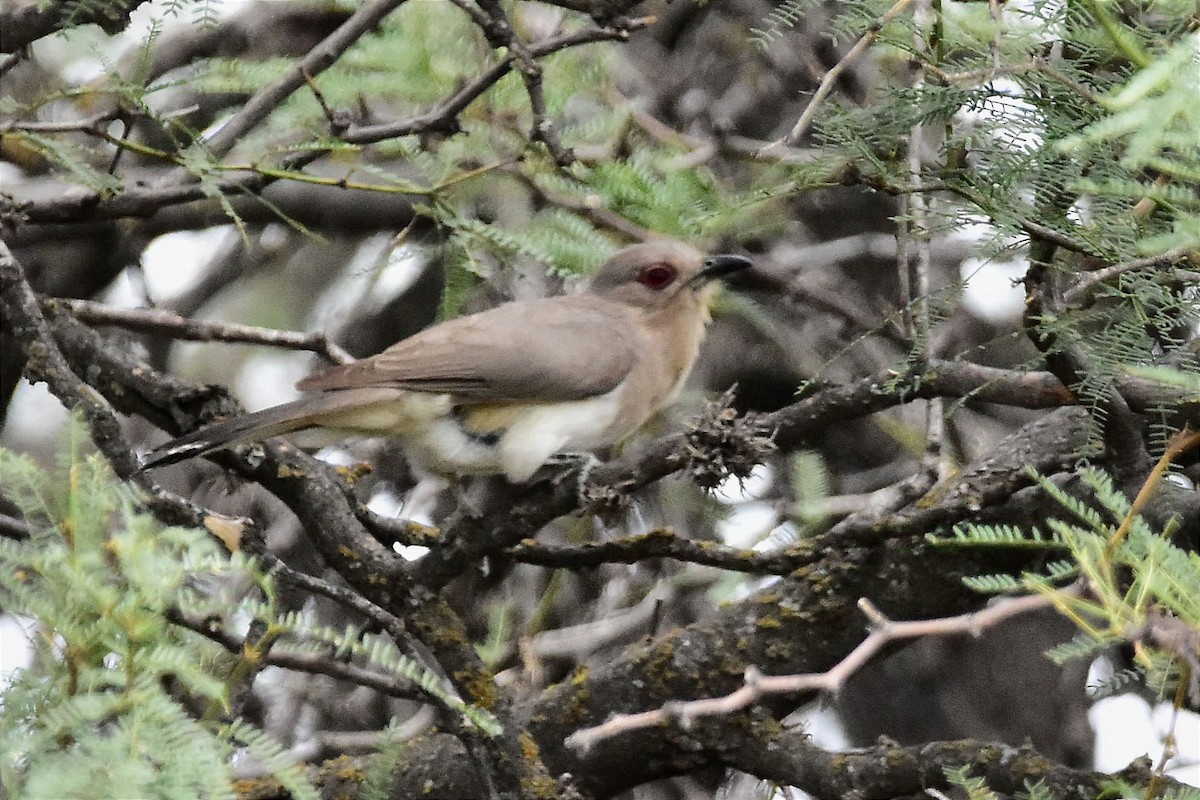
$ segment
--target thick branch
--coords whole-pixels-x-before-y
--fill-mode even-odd
[[[848,385],[820,389],[799,402],[757,420],[762,428],[776,431],[775,442],[784,450],[800,447],[831,424],[854,419],[921,398],[944,396],[1030,408],[1053,408],[1078,402],[1050,373],[1004,370],[962,362],[932,361],[928,372],[900,374],[888,371]],[[419,581],[428,586],[442,586],[461,573],[466,565],[519,543],[551,520],[578,509],[579,498],[571,481],[543,482],[530,487],[506,487],[503,502],[509,514],[455,520],[456,547],[437,549],[410,567]],[[675,434],[658,439],[640,450],[591,470],[587,485],[626,494],[687,467],[691,456],[685,435]],[[1200,403],[1181,404],[1179,393],[1166,400],[1164,388],[1148,381],[1132,380],[1123,383],[1136,406],[1163,402],[1182,408],[1182,419],[1200,418]],[[904,531],[913,532],[955,517],[942,504],[929,508],[913,508],[907,516],[898,517]],[[869,535],[877,523],[858,519],[844,523],[846,541]],[[957,501],[957,515],[969,512],[979,499],[964,495]],[[1021,475],[1002,490],[1013,491],[1029,479]],[[979,487],[984,497],[998,497],[1002,489]],[[1057,434],[1070,434],[1070,428],[1062,428]]]
[[[365,531],[333,471],[280,440],[265,443],[263,457],[241,460],[227,453],[224,457],[285,502],[300,520],[323,559],[366,599],[403,621],[413,636],[426,646],[468,702],[484,706],[502,721],[506,735],[493,739],[465,730],[463,739],[482,777],[502,787],[514,787],[523,780],[545,777],[535,753],[527,756],[520,750],[520,728],[512,723],[506,704],[496,700],[492,678],[469,643],[463,622],[445,603],[413,583],[403,571],[403,560]],[[176,395],[182,396],[184,404],[206,395],[203,406],[228,412],[238,410],[229,397],[187,386],[175,393],[165,389],[175,383],[129,353],[107,348],[97,335],[63,313],[49,326],[31,332],[21,344],[34,354],[46,346],[56,349],[55,338],[62,342],[77,370],[86,367],[90,377],[120,409],[142,413],[161,405],[152,415],[157,419],[167,418],[168,427],[180,428]],[[0,291],[8,303],[8,272],[0,261]],[[37,300],[23,282],[25,303],[40,317]],[[107,429],[93,430],[102,449],[110,434]],[[136,474],[149,491],[162,491],[142,473]],[[69,394],[71,386],[50,381],[52,390]],[[82,383],[83,389],[103,404],[94,388]],[[195,416],[184,415],[188,427],[194,426]],[[64,360],[62,367],[77,382]],[[202,514],[190,523],[201,524]]]
[[[980,602],[958,582],[961,575],[1016,566],[979,552],[948,555],[934,552],[915,539],[904,539],[871,548],[832,552],[824,559],[736,605],[719,609],[711,618],[671,632],[591,672],[582,672],[547,690],[528,708],[529,722],[552,772],[567,771],[579,778],[585,788],[603,797],[653,779],[693,770],[694,740],[684,731],[661,727],[627,734],[598,743],[583,756],[561,744],[578,729],[601,723],[615,712],[635,712],[658,707],[673,700],[724,696],[741,685],[746,667],[753,664],[769,675],[827,671],[863,640],[862,624],[851,598],[872,597],[887,613],[914,618],[962,613]],[[771,707],[781,714],[802,704],[809,698],[801,694]],[[744,741],[748,747],[763,746],[753,730],[742,730],[729,742]]]
[[[600,725],[580,730],[568,737],[566,744],[584,753],[599,742],[637,730],[671,724],[686,730],[700,717],[732,715],[773,694],[792,694],[815,691],[836,694],[853,675],[877,657],[889,643],[907,639],[968,633],[976,637],[984,630],[1017,615],[1050,607],[1053,601],[1045,595],[1029,595],[1003,600],[988,608],[948,618],[896,622],[886,619],[864,598],[858,602],[875,629],[841,661],[825,672],[794,675],[766,676],[754,667],[747,667],[743,686],[722,697],[677,701],[653,710],[615,715]]]
[[[712,543],[681,539],[661,530],[625,539],[574,546],[546,546],[524,541],[510,552],[520,561],[579,570],[605,563],[632,563],[650,558],[665,557],[737,571],[784,575],[813,563],[830,551],[922,534],[976,516],[981,510],[1002,505],[1017,491],[1033,483],[1029,468],[1049,475],[1068,467],[1090,452],[1086,411],[1066,406],[1030,424],[1001,441],[990,453],[902,508],[879,512],[867,510],[851,515],[817,537],[803,540],[783,550],[764,552],[747,551]]]
[[[3,323],[26,358],[24,372],[32,380],[44,380],[64,405],[81,413],[87,421],[95,442],[121,478],[135,481],[146,494],[146,502],[155,513],[173,523],[203,526],[210,513],[181,498],[165,491],[138,473],[139,463],[126,439],[113,409],[95,388],[83,381],[73,369],[58,346],[42,313],[37,299],[25,278],[24,271],[4,242],[0,239],[0,306],[3,310]]]
[[[888,800],[899,797],[924,797],[927,789],[950,789],[944,770],[968,766],[972,776],[982,778],[990,790],[1009,796],[1029,791],[1028,785],[1041,782],[1051,797],[1102,797],[1106,786],[1117,777],[1136,785],[1146,785],[1152,776],[1148,760],[1140,759],[1116,775],[1069,768],[1047,759],[1030,746],[1018,747],[964,740],[901,747],[888,744],[846,752],[828,752],[814,745],[804,733],[788,731],[756,746],[741,746],[724,758],[729,766],[784,785],[794,785],[817,798],[855,797],[859,800]]]
[[[1056,241],[1035,236],[1032,241],[1030,267],[1025,278],[1026,301],[1023,321],[1027,336],[1042,353],[1050,370],[1062,383],[1073,391],[1088,392],[1093,405],[1104,413],[1098,420],[1101,424],[1109,462],[1119,482],[1125,482],[1138,477],[1150,467],[1151,459],[1143,438],[1141,421],[1132,411],[1129,402],[1116,386],[1087,387],[1087,377],[1097,374],[1091,367],[1087,353],[1081,345],[1064,339],[1054,331],[1055,321],[1067,311],[1061,288],[1052,269],[1052,262],[1058,245]],[[1062,200],[1063,207],[1068,206],[1068,200]]]
[[[64,28],[88,24],[96,24],[109,34],[120,33],[127,25],[134,10],[146,0],[116,0],[112,2],[91,4],[53,0],[47,3],[30,2],[6,4],[0,15],[0,52],[11,53],[21,50],[39,39]]]

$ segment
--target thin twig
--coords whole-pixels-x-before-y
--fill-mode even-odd
[[[330,106],[324,94],[318,86],[314,77],[303,71],[303,78],[325,116],[330,128],[331,133],[336,136],[348,126],[349,120],[346,115],[338,112]]]
[[[851,48],[825,75],[809,103],[791,131],[784,137],[768,145],[763,151],[768,151],[777,146],[794,145],[805,132],[813,120],[820,105],[830,92],[841,74],[851,65],[869,48],[885,25],[897,16],[909,5],[912,0],[898,0],[887,12],[869,26],[867,30]]]
[[[1082,275],[1064,293],[1064,299],[1067,304],[1076,304],[1096,286],[1126,272],[1168,265],[1186,258],[1200,262],[1200,255],[1193,248],[1179,247],[1156,255],[1120,263]]]
[[[264,120],[297,89],[336,62],[358,39],[374,30],[385,17],[406,0],[372,0],[359,8],[332,33],[310,50],[296,66],[257,92],[223,125],[200,145],[214,159],[230,151],[252,129]]]
[[[517,178],[543,201],[552,205],[572,211],[586,218],[599,227],[612,231],[634,242],[644,242],[656,237],[654,232],[630,220],[626,217],[598,203],[592,203],[586,198],[577,198],[554,191],[538,183],[534,178],[515,166],[507,172]]]
[[[899,622],[888,620],[865,598],[859,600],[859,607],[876,628],[837,665],[825,672],[777,676],[764,675],[752,666],[746,669],[743,685],[730,694],[720,697],[670,703],[654,710],[631,714],[617,714],[600,725],[578,730],[566,739],[566,744],[581,753],[602,741],[627,732],[674,723],[684,729],[698,717],[730,714],[750,706],[764,696],[815,691],[836,693],[848,679],[869,662],[890,642],[922,637],[967,634],[978,636],[986,629],[1012,617],[1051,606],[1051,600],[1045,595],[1029,595],[1004,600],[980,611],[939,619]],[[1064,591],[1079,591],[1074,587]]]
[[[1090,256],[1096,255],[1093,249],[1085,243],[1076,240],[1054,229],[1028,219],[1021,219],[1018,224],[1027,233],[1036,238],[1064,249]]]
[[[1173,462],[1191,450],[1200,447],[1200,432],[1194,431],[1186,427],[1172,437],[1164,451],[1150,472],[1132,503],[1127,514],[1107,541],[1098,565],[1101,570],[1111,578],[1111,560],[1117,548],[1132,530],[1137,517],[1156,492],[1158,486]]]
[[[239,324],[197,321],[166,311],[155,309],[122,309],[92,301],[71,299],[53,299],[46,302],[63,306],[82,322],[91,325],[112,325],[141,332],[165,335],[172,338],[193,341],[215,341],[260,344],[285,349],[308,351],[319,354],[334,364],[347,364],[356,359],[322,333],[307,334]]]
[[[830,288],[813,281],[813,276],[824,268],[861,257],[881,258],[895,255],[899,261],[898,246],[904,243],[904,238],[882,233],[855,235],[811,245],[789,253],[779,262],[782,269],[775,269],[769,264],[758,264],[753,275],[754,288],[761,284],[781,294],[790,301],[811,305],[835,316],[850,324],[857,333],[882,335],[904,350],[911,348],[912,340],[900,329],[894,313],[881,320],[873,319],[868,312],[871,304],[864,297],[848,296],[844,287]]]
[[[54,122],[40,121],[5,120],[0,122],[0,133],[11,131],[38,133],[62,133],[75,132],[96,133],[101,125],[118,117],[120,113],[119,108],[113,108],[87,118]]]
[[[542,70],[527,45],[518,37],[498,0],[475,0],[490,18],[491,24],[483,29],[494,47],[506,49],[516,56],[516,62],[529,98],[532,117],[531,138],[544,144],[559,167],[567,167],[576,161],[573,152],[560,141],[548,116],[544,92]]]
[[[254,553],[268,568],[271,574],[298,588],[321,595],[362,615],[376,624],[390,636],[396,645],[425,671],[436,676],[446,686],[454,686],[454,682],[432,652],[415,636],[407,628],[404,621],[350,587],[344,587],[297,570],[289,566],[276,556],[266,551]],[[456,719],[459,712],[454,706],[435,694],[423,692],[429,701],[451,712],[448,719]],[[465,730],[458,730],[455,735],[462,735]]]
[[[22,57],[22,51],[17,51],[12,53],[11,53],[0,62],[0,76],[2,76],[8,72],[19,63]]]
[[[114,195],[102,195],[98,192],[84,192],[44,199],[33,199],[19,203],[22,222],[34,224],[114,219],[125,217],[147,217],[167,206],[208,199],[215,193],[223,195],[256,194],[278,179],[293,178],[293,173],[326,153],[326,148],[314,147],[290,153],[273,167],[261,167],[249,172],[238,172],[204,187],[187,175],[180,172],[176,180],[127,187]],[[455,130],[457,115],[511,70],[514,55],[508,55],[427,112],[386,123],[366,126],[350,126],[340,137],[342,141],[353,144],[368,144],[411,134]],[[619,26],[585,28],[550,38],[529,46],[530,55],[538,58],[566,48],[595,42],[627,39],[630,32],[647,27],[654,18],[644,17],[621,21]],[[223,133],[230,128],[228,122],[217,134]],[[146,154],[161,157],[157,150]]]
[[[1003,17],[1003,10],[999,0],[988,0],[989,11],[994,27],[993,37],[989,45],[989,54],[992,65],[991,69],[993,78],[1000,73],[1003,68],[1003,41],[1006,30]]]
[[[914,192],[904,197],[908,218],[899,235],[910,238],[915,247],[915,258],[911,266],[906,259],[900,263],[902,282],[912,293],[902,299],[912,306],[912,329],[909,333],[920,349],[921,357],[927,361],[933,357],[930,305],[932,260],[931,251],[931,237],[928,220],[933,208],[935,196]],[[926,431],[922,469],[931,477],[941,480],[948,476],[951,466],[945,456],[946,423],[941,398],[931,398],[926,405]],[[914,34],[914,50],[940,63],[939,53],[925,41],[927,29],[931,38],[938,38],[938,22],[933,16],[941,11],[933,9],[929,0],[917,0],[914,14],[917,30]],[[925,140],[925,124],[919,121],[911,127],[908,139],[907,167],[911,186],[920,186],[923,180],[922,148]],[[926,83],[925,71],[918,65],[913,88],[919,93]],[[911,268],[913,281],[907,280]]]
[[[306,653],[294,653],[274,647],[270,651],[260,654],[263,664],[300,672],[324,675],[374,689],[389,696],[412,700],[427,700],[430,696],[420,690],[416,683],[410,680],[403,680],[355,665]],[[193,631],[219,644],[231,653],[242,655],[249,643],[212,624],[211,620],[193,620],[176,609],[168,609],[165,614],[166,618],[173,623]]]
[[[1098,94],[1069,76],[1065,73],[1042,58],[1038,58],[1033,63],[1032,70],[1053,78],[1072,91],[1096,105],[1103,105],[1103,100]]]
[[[516,55],[509,53],[429,111],[410,117],[367,126],[353,126],[341,135],[341,140],[355,144],[367,144],[424,131],[453,130],[453,118],[510,71]],[[572,47],[602,41],[627,39],[630,32],[644,28],[652,23],[653,17],[644,17],[625,21],[621,27],[590,27],[566,33],[528,45],[528,52],[535,57],[540,57]]]

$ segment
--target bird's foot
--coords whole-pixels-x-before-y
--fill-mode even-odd
[[[560,485],[573,474],[577,475],[576,482],[578,491],[582,492],[584,486],[593,469],[602,463],[594,454],[586,452],[563,452],[551,456],[544,462],[544,467],[558,468],[563,466],[571,468],[563,470],[555,469],[554,473],[550,478],[556,485]]]
[[[630,498],[615,487],[590,483],[590,477],[594,469],[605,462],[590,453],[569,452],[557,454],[548,459],[544,467],[556,469],[555,473],[546,477],[556,486],[560,486],[574,477],[576,496],[580,512],[606,519],[610,519],[623,512],[630,502]],[[561,466],[568,466],[572,468],[563,470]]]

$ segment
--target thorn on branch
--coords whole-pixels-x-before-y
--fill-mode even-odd
[[[331,134],[336,137],[349,128],[353,121],[349,113],[343,110],[338,110],[331,107],[310,72],[302,64],[300,71],[305,82],[314,96],[328,122]]]

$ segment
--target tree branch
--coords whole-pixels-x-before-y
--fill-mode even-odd
[[[456,116],[511,70],[516,55],[509,53],[432,109],[421,114],[389,122],[363,126],[351,126],[339,135],[341,140],[354,144],[366,144],[427,131],[456,131]],[[653,20],[647,17],[630,20],[607,27],[586,27],[528,45],[528,51],[532,57],[540,57],[574,46],[610,40],[625,40],[631,32],[648,26]]]
[[[1097,286],[1102,283],[1127,272],[1169,265],[1185,259],[1200,263],[1200,253],[1188,248],[1178,247],[1156,255],[1115,264],[1078,277],[1064,292],[1064,303],[1069,306],[1078,304]]]
[[[334,364],[350,363],[355,359],[323,333],[305,334],[233,323],[197,321],[166,311],[155,309],[122,309],[88,300],[52,299],[43,302],[63,306],[82,322],[95,326],[112,325],[139,332],[163,335],[176,339],[195,341],[212,341],[261,344],[286,349],[314,352]]]
[[[0,15],[0,53],[16,53],[39,39],[64,28],[90,24],[96,24],[108,34],[119,33],[128,25],[132,12],[147,0],[116,0],[103,4],[87,4],[68,2],[64,0],[52,0],[45,3],[18,3],[6,4]]]
[[[0,216],[6,216],[19,225],[58,223],[151,216],[167,207],[209,199],[214,192],[225,196],[256,195],[281,178],[280,173],[305,167],[324,153],[319,147],[292,154],[271,167],[259,171],[232,173],[201,187],[188,173],[147,170],[132,174],[121,191],[108,195],[74,186],[45,197],[22,199],[0,195]],[[339,134],[340,140],[353,144],[368,144],[402,136],[433,131],[455,132],[457,115],[512,69],[515,56],[510,53],[429,111],[392,122],[366,126],[350,126]],[[651,18],[616,21],[609,27],[585,27],[527,46],[531,57],[541,57],[565,48],[601,41],[626,39],[631,31],[650,25]],[[238,129],[256,124],[299,85],[304,85],[304,70],[310,57],[324,64],[319,45],[290,73],[260,92],[253,108],[249,104],[235,117]],[[379,1],[364,7],[328,38],[345,48],[353,41],[348,38],[366,33],[359,28],[404,0]],[[234,145],[226,140],[235,120],[231,120],[214,135],[209,145],[211,152],[223,152]]]
[[[392,697],[430,702],[430,697],[411,681],[403,680],[355,665],[318,656],[308,653],[291,653],[277,646],[262,655],[263,662],[268,665],[299,672],[322,675],[368,687]],[[244,639],[230,634],[212,620],[197,620],[189,618],[177,609],[168,609],[165,615],[168,620],[175,624],[193,631],[218,644],[235,655],[242,655],[247,644]]]
[[[951,789],[945,770],[968,767],[971,775],[982,779],[990,790],[1008,797],[1028,792],[1031,784],[1042,784],[1050,797],[1101,797],[1114,780],[1122,780],[1136,786],[1147,786],[1152,776],[1148,759],[1139,759],[1120,772],[1113,775],[1069,768],[1044,757],[1029,745],[1019,747],[965,740],[906,746],[887,744],[841,752],[830,752],[815,746],[806,733],[786,730],[755,746],[739,746],[723,759],[731,767],[780,784],[795,786],[817,798],[853,797],[859,800],[891,800],[902,797],[929,797],[928,789]],[[1174,781],[1167,781],[1177,788],[1187,788]]]
[[[566,744],[582,753],[604,740],[642,729],[670,724],[686,730],[701,716],[727,716],[757,703],[769,695],[808,692],[837,693],[852,675],[872,661],[889,643],[915,638],[967,633],[977,637],[986,629],[1017,615],[1052,606],[1052,602],[1047,596],[1031,595],[1007,599],[983,610],[941,619],[895,622],[888,619],[865,598],[860,598],[858,606],[874,627],[872,632],[842,660],[825,672],[793,675],[765,675],[755,667],[747,667],[741,688],[721,697],[673,702],[653,710],[612,716],[601,725],[580,729],[567,738]]]
[[[405,0],[371,0],[356,10],[352,16],[302,58],[293,68],[257,92],[241,107],[239,111],[207,139],[200,143],[204,150],[215,159],[230,151],[244,135],[264,120],[297,89],[335,63],[358,39],[374,30],[385,17],[405,2]]]
[[[203,527],[212,514],[184,499],[162,489],[139,472],[140,464],[124,435],[113,409],[99,392],[81,379],[71,367],[58,346],[42,313],[37,299],[25,278],[23,269],[4,242],[0,239],[0,305],[4,310],[3,321],[27,359],[23,371],[32,380],[42,379],[65,406],[82,413],[91,430],[93,438],[120,478],[134,482],[145,494],[145,501],[154,513],[173,523]]]

